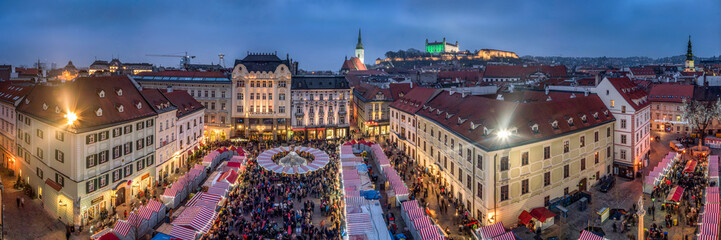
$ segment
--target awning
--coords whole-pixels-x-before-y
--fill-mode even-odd
[[[688,172],[692,172],[694,171],[697,164],[697,161],[693,161],[693,160],[687,163],[684,171]]]
[[[556,216],[557,215],[544,207],[540,207],[538,208],[534,208],[530,213],[533,217],[537,219],[541,222],[545,222],[547,219],[552,218]]]
[[[196,237],[197,232],[194,230],[185,227],[179,226],[172,226],[172,227],[169,234],[170,235],[175,238],[177,238],[183,240],[194,240]]]
[[[129,180],[122,180],[118,182],[112,189],[113,190],[117,190],[118,188],[119,187],[124,183],[128,181]]]
[[[579,240],[603,240],[603,237],[597,235],[591,232],[584,230],[583,230],[580,235]]]
[[[519,224],[525,225],[529,223],[533,217],[532,217],[530,213],[524,210],[519,216],[518,218],[519,220]]]
[[[412,209],[416,209],[420,207],[419,206],[417,200],[409,200],[411,201],[406,201],[401,203],[402,207],[403,210],[407,211]]]
[[[60,191],[62,189],[62,185],[59,184],[52,180],[48,178],[47,180],[46,178],[45,184],[49,186],[57,191]]]
[[[413,219],[413,225],[415,228],[416,229],[421,229],[430,227],[434,226],[431,223],[429,218],[424,216],[419,218]]]
[[[483,238],[490,238],[498,236],[505,233],[506,231],[504,227],[502,222],[497,222],[497,223],[490,225],[482,227],[479,230],[482,235]]]
[[[496,237],[491,240],[516,240],[516,238],[513,232],[511,231],[509,231],[502,235]]]
[[[366,213],[350,213],[346,215],[347,223],[347,229],[348,235],[360,235],[373,232],[373,227],[370,214]]]
[[[433,240],[441,238],[441,236],[437,227],[435,226],[431,226],[429,227],[421,228],[419,231],[421,238],[421,240]]]
[[[212,210],[205,207],[199,206],[193,207],[187,207],[172,223],[173,225],[187,227],[196,231],[205,233],[209,230],[212,224],[217,217],[217,213]]]
[[[672,188],[668,195],[666,199],[666,201],[670,201],[679,202],[679,201],[683,195],[684,189],[685,188],[678,186],[674,186],[676,187]]]
[[[126,222],[127,221],[122,220],[118,220],[115,225],[113,229],[113,232],[117,233],[124,237],[128,235],[129,231],[130,231],[131,225]]]

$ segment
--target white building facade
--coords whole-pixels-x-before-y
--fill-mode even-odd
[[[351,90],[347,80],[344,76],[330,75],[307,75],[303,76],[293,76],[291,89],[292,95],[292,101],[291,105],[292,113],[292,123],[293,139],[301,140],[304,139],[332,139],[343,138],[349,135],[350,119],[350,106]]]

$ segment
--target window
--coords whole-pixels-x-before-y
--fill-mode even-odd
[[[621,142],[622,144],[626,144],[627,143],[627,139],[626,135],[621,135]]]
[[[58,162],[64,163],[64,153],[61,151],[56,149],[55,152],[55,160],[60,161]]]
[[[599,162],[599,152],[595,152],[594,157],[594,164],[598,164]]]
[[[124,177],[126,177],[132,175],[133,171],[133,165],[131,164],[129,164],[124,167]]]
[[[132,133],[133,129],[133,126],[132,125],[128,125],[124,127],[124,133],[122,134],[127,134]]]
[[[132,142],[129,142],[125,143],[123,148],[124,150],[124,155],[126,155],[132,153],[133,149],[133,147],[131,146],[133,146]]]
[[[42,168],[41,170],[38,166],[36,169],[36,173],[38,177],[42,179],[43,177],[43,173]]]
[[[549,186],[551,183],[551,172],[545,172],[544,175],[544,186]]]
[[[154,136],[152,135],[148,136],[146,138],[146,146],[149,146],[153,144],[154,142]]]
[[[477,197],[481,199],[483,199],[483,187],[482,183],[478,182],[480,183],[477,183]]]
[[[458,172],[458,180],[461,184],[463,182],[462,177],[463,179],[463,172],[461,167],[457,168],[459,169]]]
[[[38,138],[43,139],[43,131],[39,129],[37,129],[36,134]]]
[[[140,138],[142,139],[137,140],[136,143],[136,149],[138,149],[139,150],[144,148],[145,146],[144,139]]]
[[[64,177],[59,174],[60,173],[55,173],[55,182],[62,186],[64,186]]]
[[[597,130],[595,133],[594,131],[594,142],[598,142],[599,140],[599,134]]]
[[[108,185],[108,175],[106,175],[108,174],[104,175],[98,178],[99,184],[99,188],[102,188]]]
[[[119,181],[122,177],[122,170],[124,169],[119,169],[115,171],[113,171],[112,176],[112,181],[115,182]]]
[[[521,191],[522,189],[521,195],[526,194],[529,192],[529,181],[528,179],[524,179],[523,181],[522,179],[522,187]]]
[[[581,160],[581,165],[580,167],[581,171],[585,170],[586,168],[586,160],[587,159],[583,158]]]
[[[585,136],[580,136],[580,147],[585,147]]]
[[[469,190],[473,189],[472,188],[472,179],[471,175],[467,175],[467,178],[466,185]]]
[[[607,127],[606,133],[608,134],[606,134],[608,138],[609,136],[610,138],[611,134],[610,127]]]
[[[480,170],[483,170],[483,156],[481,155],[477,155],[477,163],[476,167]],[[431,147],[431,154],[432,152],[432,148],[434,147]]]
[[[527,152],[523,152],[521,155],[521,160],[522,166],[525,166],[529,164],[529,159],[528,161],[529,155],[529,153]]]
[[[615,107],[615,100],[611,100],[611,107]]]
[[[626,106],[624,105],[621,106],[622,110],[622,113],[625,113],[626,111]]]
[[[567,187],[565,188],[564,189],[564,195],[568,195],[569,191],[569,188]]]
[[[279,93],[279,98],[277,99],[281,100],[285,100],[285,94],[281,93],[280,95]]]
[[[109,131],[104,131],[99,133],[98,134],[98,141],[103,141],[108,139],[109,137]]]
[[[545,196],[544,199],[544,206],[549,206],[550,200],[550,196]]]
[[[545,148],[544,146],[544,159],[549,159],[551,154],[550,150],[550,146],[546,146]]]
[[[89,168],[93,167],[97,165],[97,155],[95,154],[91,154],[86,157],[86,168]]]
[[[501,158],[501,165],[500,169],[501,171],[505,171],[509,170],[509,161],[508,156],[504,156],[502,157]]]
[[[103,151],[102,150],[99,154],[98,152],[98,164],[102,164],[108,161],[109,157],[109,151],[107,150]]]
[[[626,129],[627,123],[625,119],[621,119],[620,124],[621,125],[620,128],[622,129]]]
[[[86,182],[86,187],[87,193],[90,193],[95,191],[97,187],[97,184],[96,179],[92,179]]]
[[[86,144],[94,144],[96,141],[96,134],[88,134],[86,137]]]
[[[60,141],[64,141],[64,132],[58,131],[56,131],[55,134],[55,138]]]
[[[611,147],[607,147],[606,156],[607,159],[611,157]]]
[[[118,158],[123,155],[122,154],[121,152],[122,150],[122,145],[117,146],[113,147],[113,159],[117,159]]]
[[[44,153],[43,155],[43,151],[42,149],[38,147],[36,150],[37,154],[36,152],[38,158],[41,159],[45,158],[43,157]]]
[[[564,179],[569,177],[570,175],[570,167],[568,164],[564,166]]]
[[[501,192],[500,201],[503,201],[508,200],[508,185],[503,185],[505,186],[501,186]]]
[[[626,158],[626,150],[620,150],[620,156],[621,154],[620,158],[625,160]]]
[[[563,151],[564,153],[568,153],[570,149],[570,148],[569,144],[570,145],[568,140],[567,140],[563,142]]]

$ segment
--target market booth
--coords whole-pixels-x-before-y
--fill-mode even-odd
[[[669,202],[678,203],[681,199],[683,195],[684,189],[684,188],[680,186],[676,186],[674,187],[673,187],[667,196],[666,201]]]
[[[173,239],[186,240],[194,240],[198,238],[199,234],[197,231],[182,226],[172,225],[171,229],[170,230],[169,235],[173,237]]]
[[[583,230],[582,230],[581,234],[578,240],[604,240],[604,238],[589,231]]]
[[[531,210],[530,215],[537,220],[536,224],[536,228],[540,228],[540,229],[544,230],[553,225],[556,214],[552,212],[548,209],[544,207],[539,207]]]
[[[218,213],[212,210],[205,207],[199,206],[192,207],[186,207],[184,211],[172,222],[173,225],[185,227],[196,231],[202,234],[208,232],[212,226],[215,220],[218,216]]]
[[[165,217],[167,210],[165,205],[155,200],[149,200],[147,204],[146,203],[146,208],[154,212],[155,213],[155,217],[151,223],[153,223],[153,226],[157,225],[157,224],[162,222],[165,218]]]
[[[498,222],[491,225],[481,227],[481,228],[476,229],[476,233],[477,237],[481,240],[490,240],[496,237],[506,233],[506,229],[504,227],[502,222]]]
[[[117,237],[121,240],[135,240],[135,233],[132,228],[130,224],[126,221],[124,220],[118,220],[115,225],[113,229],[113,231]]]

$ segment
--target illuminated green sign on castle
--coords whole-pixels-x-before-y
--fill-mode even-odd
[[[458,46],[458,41],[454,44],[447,43],[445,38],[444,37],[442,42],[433,42],[429,43],[427,38],[426,40],[425,47],[427,53],[436,54],[443,53],[458,52],[459,47]]]

